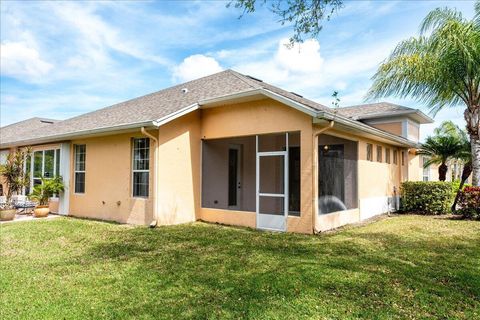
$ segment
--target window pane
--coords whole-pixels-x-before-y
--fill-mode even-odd
[[[42,175],[42,168],[43,152],[41,151],[38,151],[34,152],[34,171],[33,176],[36,177],[40,178]]]
[[[133,162],[133,170],[149,170],[149,139],[143,138],[141,139],[134,139]]]
[[[133,196],[136,197],[148,197],[149,176],[149,172],[134,172],[133,175]]]
[[[86,146],[84,145],[76,145],[75,148],[75,171],[85,171],[86,150]]]
[[[44,153],[44,177],[47,178],[52,178],[54,174],[54,150],[46,150]]]
[[[55,174],[56,176],[60,176],[60,150],[58,149],[55,150],[56,156],[56,170]]]
[[[84,193],[85,191],[85,173],[83,172],[76,172],[75,175],[75,193]]]

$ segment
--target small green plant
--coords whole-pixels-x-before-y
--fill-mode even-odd
[[[50,199],[54,194],[58,194],[64,191],[64,186],[63,182],[62,177],[58,176],[52,179],[41,178],[41,184],[35,186],[32,192],[29,196],[29,198],[39,203],[39,205],[48,205]]]
[[[450,208],[454,200],[456,188],[454,184],[450,182],[422,182],[424,181],[416,182],[409,181],[403,183],[401,188],[402,200],[402,211],[407,212],[413,212],[425,214],[446,214],[450,212]]]
[[[13,209],[15,208],[12,202],[12,196],[21,192],[24,187],[28,186],[29,182],[30,182],[28,173],[25,172],[24,167],[25,161],[32,151],[29,147],[24,149],[9,153],[5,164],[0,165],[0,174],[6,187],[6,201],[2,208],[3,209]]]

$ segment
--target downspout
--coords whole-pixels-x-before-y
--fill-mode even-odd
[[[141,127],[141,133],[154,141],[154,163],[153,196],[153,219],[151,223],[150,222],[150,227],[152,228],[156,227],[157,223],[158,205],[158,194],[157,196],[158,187],[158,139],[146,131],[145,127]]]
[[[331,119],[328,126],[324,128],[320,129],[320,130],[313,134],[312,144],[313,146],[312,150],[316,156],[312,157],[312,168],[314,168],[314,173],[312,176],[312,189],[314,192],[319,190],[318,189],[318,136],[334,127],[335,121]],[[316,232],[316,221],[318,213],[318,205],[317,201],[318,195],[318,191],[316,195],[315,193],[312,200],[313,204],[313,212],[312,219],[313,229],[314,235]],[[317,184],[317,189],[316,187]]]

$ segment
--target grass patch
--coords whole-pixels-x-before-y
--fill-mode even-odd
[[[451,220],[424,216],[399,216],[326,235],[314,236],[260,232],[254,230],[211,225],[202,223],[151,229],[68,218],[7,224],[0,226],[1,253],[0,268],[0,319],[80,319],[93,318],[116,319],[190,318],[321,319],[390,319],[449,318],[480,319],[480,222]]]

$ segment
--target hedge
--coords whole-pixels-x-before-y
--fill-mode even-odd
[[[424,181],[416,182],[409,181],[407,182],[403,182],[401,187],[402,203],[402,211],[409,212],[414,212],[424,214],[445,214],[450,212],[456,193],[455,186],[450,182],[422,182]]]
[[[462,214],[466,218],[473,218],[480,219],[480,187],[466,186],[460,194],[458,202],[458,206],[461,208],[456,212]]]

